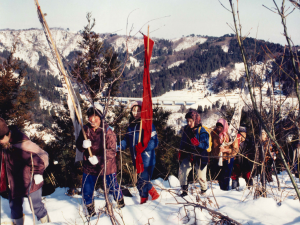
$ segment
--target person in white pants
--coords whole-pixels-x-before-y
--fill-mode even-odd
[[[178,159],[180,163],[179,172],[178,177],[182,188],[182,192],[181,196],[183,197],[188,194],[188,182],[187,178],[194,165],[196,172],[198,182],[199,181],[201,188],[201,194],[205,193],[207,189],[207,182],[206,175],[208,159],[208,155],[207,150],[209,147],[209,134],[202,125],[200,116],[196,110],[190,110],[185,117],[187,121],[187,125],[184,127],[180,147],[181,151],[178,152]]]

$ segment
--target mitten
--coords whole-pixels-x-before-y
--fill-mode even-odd
[[[200,143],[196,137],[192,137],[194,138],[191,138],[191,142],[194,146],[198,146]]]
[[[34,177],[33,176],[36,185],[41,184],[39,183],[43,182],[43,176],[39,174],[35,174]]]
[[[84,140],[83,143],[82,147],[87,149],[88,148],[92,146],[91,142],[88,138],[87,140]]]
[[[88,159],[92,165],[95,165],[99,162],[97,157],[95,155],[93,156],[91,157],[90,155]]]

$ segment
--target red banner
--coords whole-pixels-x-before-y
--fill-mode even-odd
[[[152,105],[152,97],[150,79],[150,74],[149,70],[151,57],[153,48],[154,42],[153,40],[149,39],[149,50],[148,47],[148,37],[144,35],[145,56],[144,63],[143,86],[143,100],[141,112],[142,128],[140,128],[140,133],[142,129],[143,131],[143,138],[140,143],[139,142],[136,146],[136,152],[137,154],[136,159],[136,163],[137,173],[140,173],[144,171],[143,161],[142,160],[141,153],[147,148],[148,142],[149,142],[151,138],[152,128],[152,118],[153,114]]]

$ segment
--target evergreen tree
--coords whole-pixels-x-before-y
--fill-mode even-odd
[[[30,103],[34,101],[36,97],[36,93],[29,88],[23,85],[23,82],[27,72],[23,68],[22,70],[19,60],[14,58],[13,55],[15,52],[16,45],[14,45],[11,53],[9,53],[8,58],[0,64],[0,115],[8,124],[12,124],[16,125],[20,128],[24,127],[25,123],[31,121]]]
[[[77,57],[75,61],[74,68],[72,71],[72,75],[77,78],[79,84],[83,85],[87,88],[82,88],[87,90],[94,101],[101,99],[109,94],[114,97],[117,94],[119,85],[120,85],[120,80],[116,82],[112,82],[119,76],[119,64],[118,57],[117,53],[112,50],[109,46],[105,46],[105,42],[100,42],[100,36],[94,32],[92,30],[95,25],[95,19],[91,20],[91,15],[89,12],[87,15],[88,24],[84,28],[81,34],[82,38],[83,38],[81,42],[79,42],[79,47],[84,50],[81,52],[77,52]]]

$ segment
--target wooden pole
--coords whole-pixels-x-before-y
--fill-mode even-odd
[[[149,59],[149,26],[148,24],[148,29],[147,44],[147,55]],[[142,120],[141,118],[140,127],[139,138],[138,142],[141,142],[142,128]]]
[[[148,26],[148,33],[147,38],[148,36],[147,41],[147,55],[149,58],[149,24]]]
[[[42,18],[43,23],[47,33],[50,39],[51,44],[56,56],[57,62],[59,69],[63,76],[65,80],[68,91],[71,93],[69,81],[66,75],[66,71],[65,70],[59,54],[55,44],[52,37],[51,33],[44,16],[39,5],[38,0],[35,0],[36,5],[38,10],[39,11]],[[80,116],[76,106],[75,101],[72,94],[71,95],[70,93],[71,100],[73,104],[76,116],[81,127],[82,132],[85,140],[87,139],[87,137],[82,125]],[[92,153],[90,148],[88,148],[89,155],[92,156]]]
[[[138,143],[139,142],[141,142],[142,128],[142,120],[141,118],[140,124],[139,137]]]

